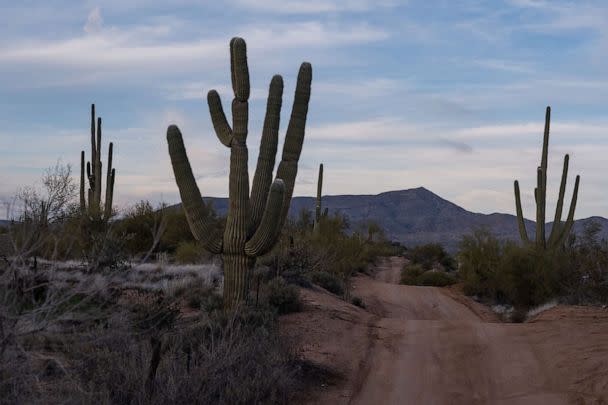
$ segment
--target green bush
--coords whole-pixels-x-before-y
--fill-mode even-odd
[[[309,273],[309,277],[313,283],[317,284],[332,293],[340,296],[344,294],[344,284],[335,274],[327,272],[321,271],[317,271]]]
[[[566,251],[569,269],[560,277],[560,286],[567,302],[574,304],[608,304],[608,243],[600,237],[601,225],[596,222],[589,222],[585,227],[581,235],[576,237],[572,234]]]
[[[528,308],[542,304],[559,294],[559,280],[562,273],[563,251],[545,251],[537,250],[532,247],[521,247],[513,243],[505,245],[499,268],[498,283],[499,288],[506,298],[510,302],[517,308]]]
[[[376,229],[372,229],[375,236],[371,242],[365,235],[357,232],[348,232],[349,226],[348,218],[339,213],[322,218],[313,231],[310,211],[302,210],[298,220],[287,221],[280,239],[271,252],[258,260],[258,265],[268,267],[271,275],[280,275],[288,284],[295,284],[308,289],[311,282],[318,284],[334,294],[341,296],[346,300],[350,299],[349,290],[350,278],[358,272],[366,272],[370,264],[374,263],[378,257],[398,254],[402,249],[379,237],[381,233]]]
[[[270,307],[275,308],[278,314],[286,314],[301,311],[302,307],[299,291],[296,286],[287,284],[283,278],[277,277],[270,282],[267,287],[267,301]]]
[[[470,235],[464,236],[460,244],[460,250],[458,255],[459,261],[459,276],[463,283],[463,288],[466,295],[475,295],[497,299],[498,297],[497,273],[501,258],[502,253],[500,244],[497,238],[489,231],[485,229],[477,229]]]
[[[403,268],[401,272],[401,278],[400,283],[406,285],[418,285],[417,281],[420,276],[425,272],[425,269],[419,264],[407,263]]]
[[[192,264],[199,263],[202,259],[204,255],[202,247],[195,241],[191,241],[187,242],[182,242],[178,244],[175,254],[175,262],[182,264]]]
[[[419,264],[426,270],[431,270],[439,264],[446,270],[450,271],[455,269],[456,265],[453,259],[440,244],[435,243],[431,243],[412,248],[408,251],[406,256],[414,263]]]
[[[440,271],[427,271],[418,277],[417,281],[417,285],[426,286],[430,286],[443,287],[451,285],[455,283],[456,281],[454,277],[444,272]]]
[[[402,268],[401,277],[401,284],[421,286],[433,286],[442,287],[454,284],[456,280],[453,276],[443,271],[428,271],[424,269],[422,265],[409,263]]]
[[[489,232],[485,230],[477,230],[471,235],[463,238],[459,255],[460,265],[459,272],[465,293],[469,295],[475,295],[491,301],[506,302],[515,306],[517,310],[523,310],[546,302],[551,299],[562,295],[565,291],[563,287],[565,280],[572,280],[573,264],[571,257],[572,253],[570,249],[539,250],[532,246],[521,246],[513,242],[508,242],[502,246],[496,238]]]

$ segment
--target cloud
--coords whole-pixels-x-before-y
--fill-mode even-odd
[[[496,70],[514,73],[532,73],[535,71],[530,64],[524,62],[516,61],[512,61],[497,59],[483,59],[479,60],[475,60],[473,63],[481,67],[492,70]]]
[[[214,37],[179,39],[173,38],[174,27],[166,25],[140,25],[124,29],[104,27],[92,34],[64,39],[46,39],[24,40],[0,45],[0,70],[11,70],[20,67],[26,70],[29,77],[36,77],[34,81],[28,80],[25,86],[31,86],[33,82],[43,87],[48,76],[54,74],[62,78],[49,80],[51,84],[66,86],[70,84],[97,83],[109,80],[149,81],[150,77],[169,77],[187,73],[209,72],[228,63],[227,45],[231,35],[218,35]],[[237,34],[247,39],[249,58],[262,57],[256,68],[275,65],[285,54],[315,50],[325,50],[342,46],[378,41],[388,38],[388,32],[365,24],[327,24],[316,21],[294,23],[278,23],[244,26]],[[265,57],[270,53],[272,58]]]
[[[470,145],[466,143],[442,138],[439,139],[439,144],[447,146],[461,152],[468,153],[474,152],[473,151],[473,147]]]
[[[89,14],[85,25],[83,29],[86,33],[91,34],[101,32],[103,24],[103,19],[101,15],[100,7],[95,7]]]
[[[368,120],[354,121],[326,124],[321,126],[311,127],[307,129],[307,139],[313,141],[336,142],[361,143],[374,143],[392,141],[400,141],[404,142],[421,139],[429,135],[424,132],[423,128],[409,124],[398,118],[373,118]]]
[[[397,5],[397,1],[378,0],[374,1],[366,0],[267,0],[263,1],[253,0],[236,0],[235,4],[239,6],[258,11],[282,14],[314,14],[325,13],[348,12],[365,12],[374,8],[387,7],[393,7]]]
[[[544,128],[544,122],[540,120],[537,122],[506,124],[500,124],[467,128],[458,129],[453,132],[452,136],[457,139],[476,139],[480,140],[497,139],[511,140],[515,138],[541,139]],[[553,140],[556,138],[560,140],[569,139],[573,139],[580,143],[584,139],[593,139],[603,143],[605,136],[608,132],[608,121],[592,123],[552,121],[550,129],[550,136]]]
[[[329,95],[338,97],[343,101],[355,98],[361,99],[366,98],[383,97],[403,91],[407,88],[405,81],[386,78],[366,78],[361,80],[348,82],[340,81],[324,81],[314,83],[314,89],[315,95],[322,96]]]

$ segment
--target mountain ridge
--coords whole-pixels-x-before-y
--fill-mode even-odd
[[[385,231],[389,238],[409,246],[413,246],[426,243],[440,243],[451,252],[456,252],[462,236],[469,234],[477,227],[487,227],[501,240],[520,240],[517,221],[514,215],[497,212],[486,214],[469,211],[423,187],[409,189],[388,191],[377,194],[357,194],[327,195],[323,196],[323,207],[328,208],[330,215],[339,212],[347,216],[353,225],[370,220],[377,222]],[[289,214],[291,218],[296,218],[302,209],[313,211],[315,206],[315,197],[300,196],[292,198]],[[573,228],[575,233],[581,233],[588,222],[595,221],[601,225],[600,236],[608,239],[608,219],[597,216],[576,220]],[[210,203],[219,215],[225,215],[228,207],[228,199],[219,197],[204,197],[205,202]],[[525,219],[528,235],[533,239],[535,231],[535,222]],[[547,224],[547,232],[551,231],[551,223]]]

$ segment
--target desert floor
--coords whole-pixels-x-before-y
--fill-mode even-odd
[[[335,404],[478,404],[608,404],[608,309],[590,307],[558,306],[543,312],[528,322],[519,324],[500,322],[490,310],[464,296],[455,288],[414,287],[397,285],[403,258],[389,258],[373,271],[373,277],[362,275],[355,277],[352,294],[362,298],[367,309],[355,307],[322,290],[301,290],[306,307],[303,312],[282,317],[281,323],[284,334],[297,342],[303,357],[327,371],[326,382],[313,389],[306,403]]]

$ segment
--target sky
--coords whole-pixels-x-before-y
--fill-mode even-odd
[[[0,5],[0,201],[8,202],[21,186],[38,184],[44,170],[60,161],[80,173],[80,150],[89,151],[90,103],[95,103],[104,128],[102,161],[107,159],[107,142],[114,141],[115,205],[121,209],[141,199],[172,204],[180,201],[166,146],[166,127],[174,123],[180,127],[201,192],[208,196],[227,196],[229,150],[219,143],[213,131],[206,103],[206,92],[217,88],[227,112],[233,95],[230,87],[229,40],[236,35],[246,39],[252,87],[248,144],[251,180],[257,156],[268,86],[274,73],[283,75],[285,85],[280,135],[281,143],[287,127],[299,65],[306,60],[313,66],[312,94],[295,195],[315,195],[318,163],[324,163],[324,194],[370,194],[422,186],[470,211],[514,213],[513,181],[519,178],[525,217],[535,216],[533,191],[539,162],[546,105],[553,107],[548,172],[548,218],[553,214],[564,153],[570,153],[568,203],[576,174],[582,175],[576,217],[608,216],[608,53],[608,5],[605,1],[479,0],[448,1],[404,0],[238,0],[217,1],[190,0],[2,1]]]

